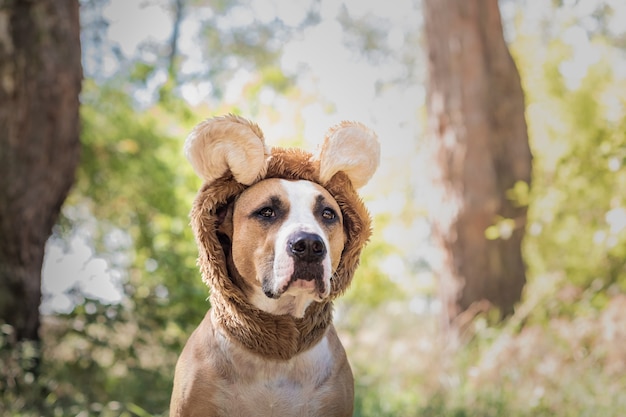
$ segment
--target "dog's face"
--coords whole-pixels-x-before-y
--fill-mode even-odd
[[[345,242],[345,236],[341,211],[337,203],[327,190],[315,183],[303,180],[295,181],[280,179],[268,179],[255,184],[244,191],[229,209],[219,231],[229,237],[231,246],[229,264],[245,285],[250,302],[258,308],[274,314],[289,314],[301,318],[311,301],[320,301],[329,296],[332,275],[338,266]]]

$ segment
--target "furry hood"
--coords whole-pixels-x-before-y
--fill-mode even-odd
[[[195,199],[191,213],[191,223],[199,250],[198,262],[203,280],[211,289],[210,295],[211,307],[219,325],[244,346],[264,357],[285,360],[311,347],[321,339],[332,320],[332,301],[348,288],[358,265],[361,251],[371,235],[371,218],[356,190],[367,183],[376,169],[379,161],[379,145],[374,133],[361,124],[350,122],[343,122],[328,131],[319,153],[315,154],[292,148],[266,147],[262,131],[257,125],[237,116],[229,115],[207,120],[197,125],[185,142],[185,152],[196,172],[205,181]],[[248,302],[243,292],[229,276],[225,254],[217,233],[220,215],[248,186],[267,178],[313,181],[322,186],[334,197],[342,211],[346,241],[338,267],[333,276],[330,296],[322,302],[313,302],[307,309],[303,318],[295,318],[289,315],[273,315],[258,309]]]

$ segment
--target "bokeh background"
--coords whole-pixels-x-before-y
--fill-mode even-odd
[[[47,245],[42,275],[41,374],[14,384],[29,348],[25,344],[20,355],[2,354],[1,416],[167,416],[175,362],[184,344],[210,305],[196,265],[197,249],[187,220],[192,201],[201,183],[181,153],[186,134],[202,119],[231,112],[257,121],[270,145],[299,146],[314,150],[330,126],[344,119],[363,121],[378,133],[382,147],[381,168],[361,193],[374,218],[374,233],[351,289],[337,304],[334,317],[356,377],[356,416],[626,416],[626,30],[626,4],[620,0],[499,1],[504,33],[522,80],[533,165],[533,183],[523,194],[529,212],[523,248],[528,280],[514,314],[502,320],[482,311],[463,322],[452,336],[442,324],[435,263],[442,261],[432,239],[429,184],[425,147],[427,83],[422,4],[417,0],[382,2],[354,0],[80,0],[83,83],[81,96],[82,156],[75,183]]]

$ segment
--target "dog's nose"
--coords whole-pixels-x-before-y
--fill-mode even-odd
[[[294,235],[293,238],[288,241],[288,250],[290,255],[300,260],[307,262],[318,262],[322,260],[326,254],[326,247],[322,239],[319,235],[305,232],[301,232]]]

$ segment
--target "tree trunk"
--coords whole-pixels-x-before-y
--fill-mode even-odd
[[[435,205],[432,220],[435,239],[442,252],[442,261],[438,268],[444,317],[449,322],[474,304],[486,300],[504,316],[511,314],[525,284],[525,267],[521,251],[521,244],[525,231],[527,206],[512,200],[510,190],[520,181],[530,184],[532,158],[529,147],[525,116],[524,98],[518,72],[504,40],[497,0],[424,0],[426,42],[428,53],[428,91],[427,102],[429,130],[429,147],[432,153],[433,201]],[[499,222],[511,228],[487,239],[486,230]]]
[[[79,97],[82,75],[80,56],[79,4],[77,0],[0,0],[0,321],[13,326],[13,341],[39,340],[39,307],[41,300],[41,272],[45,245],[66,196],[74,180],[74,174],[79,158]]]

